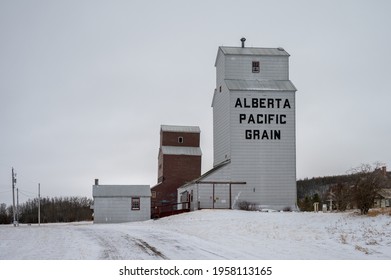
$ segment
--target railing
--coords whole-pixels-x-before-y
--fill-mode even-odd
[[[151,215],[153,219],[155,219],[165,217],[182,213],[191,211],[190,210],[190,203],[188,202],[183,202],[179,203],[169,204],[159,205],[151,208]]]

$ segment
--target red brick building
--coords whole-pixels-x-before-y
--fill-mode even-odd
[[[164,205],[175,209],[177,201],[177,188],[201,176],[201,157],[202,155],[200,147],[200,130],[198,126],[182,126],[162,125],[160,132],[160,145],[158,159],[158,184],[151,189],[152,193],[151,206],[152,204],[152,212],[156,209]]]

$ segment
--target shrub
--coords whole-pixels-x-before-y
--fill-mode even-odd
[[[239,204],[239,208],[240,210],[251,211],[257,211],[259,210],[257,206],[257,204],[246,201],[240,201]]]

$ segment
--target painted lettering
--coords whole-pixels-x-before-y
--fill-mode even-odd
[[[239,123],[242,123],[242,121],[246,120],[246,114],[240,114],[239,117]]]
[[[274,109],[274,108],[278,109],[282,108],[284,109],[286,108],[291,109],[291,105],[290,104],[289,99],[274,98],[237,98],[234,107],[237,108],[259,108],[264,109],[262,108]]]
[[[244,123],[251,124],[286,124],[286,114],[239,114],[239,122],[240,124]]]
[[[281,131],[279,130],[245,130],[245,139],[250,140],[281,140]]]

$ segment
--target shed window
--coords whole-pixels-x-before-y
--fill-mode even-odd
[[[252,73],[258,73],[260,72],[260,68],[259,65],[260,65],[259,61],[252,61]]]
[[[178,143],[183,143],[184,141],[183,137],[178,137]]]
[[[140,198],[138,197],[132,197],[131,207],[133,207],[130,209],[135,210],[140,210]]]

